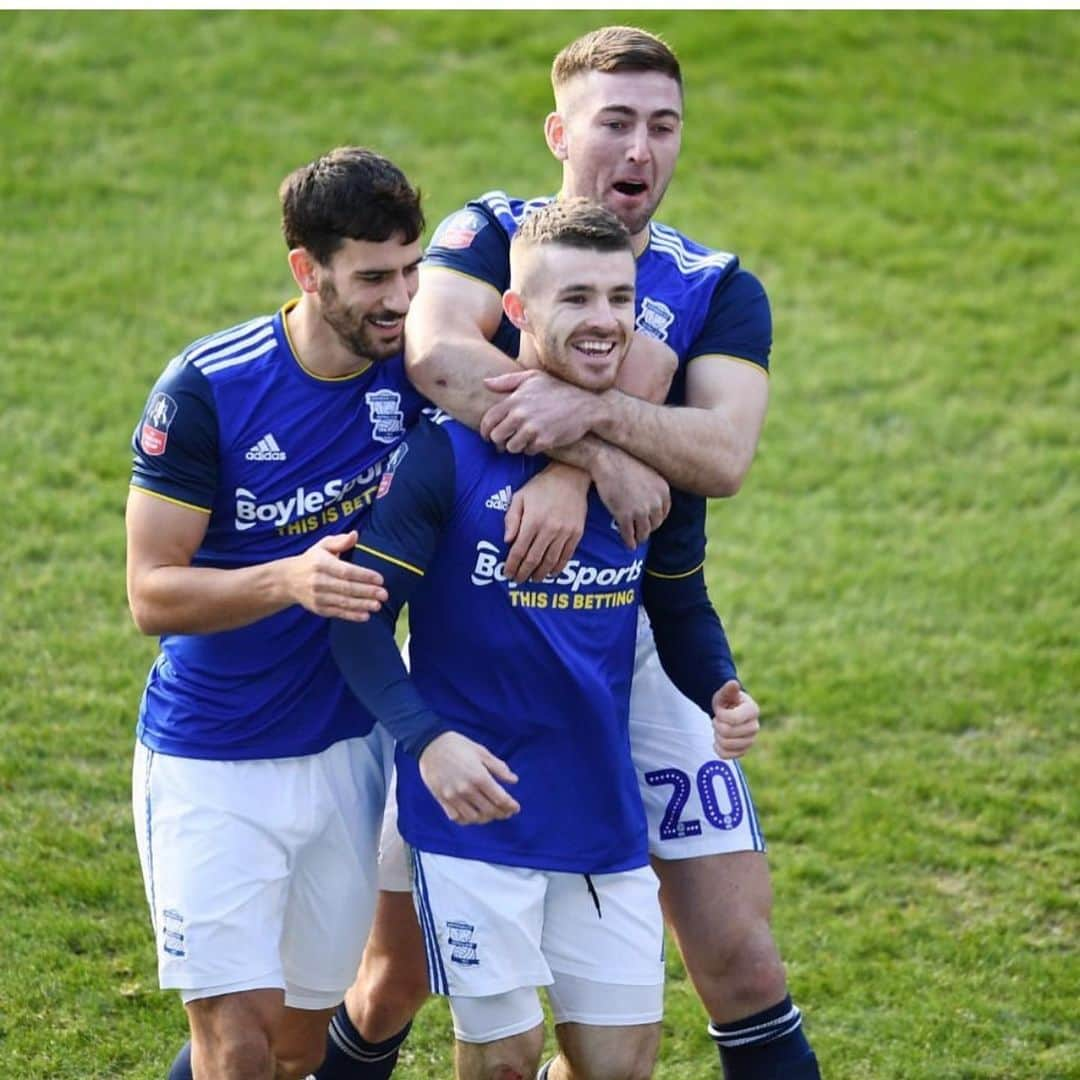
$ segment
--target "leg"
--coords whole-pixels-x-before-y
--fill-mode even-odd
[[[711,1017],[710,1033],[717,1042],[728,1080],[801,1080],[818,1076],[815,1060],[801,1028],[801,1016],[787,995],[785,974],[770,928],[772,898],[764,842],[750,791],[738,762],[715,759],[711,730],[696,707],[678,692],[660,667],[651,633],[640,632],[631,700],[631,744],[649,824],[650,853],[660,882],[664,915],[676,938],[690,977]]]
[[[273,1032],[280,1023],[284,1009],[283,993],[278,990],[256,990],[197,999],[186,1004],[192,1038],[191,1057],[193,1072],[201,1080],[279,1080],[271,1047]]]
[[[725,1024],[779,1002],[786,994],[785,973],[770,930],[772,893],[766,858],[762,853],[745,851],[680,860],[653,859],[653,865],[661,883],[660,898],[666,920],[673,933],[691,979],[712,1020]]]
[[[541,1023],[529,1030],[516,1035],[486,1043],[457,1042],[455,1050],[456,1080],[531,1080],[535,1075],[544,1040],[544,1029]]]
[[[391,1075],[414,1016],[429,995],[425,948],[410,892],[379,891],[372,928],[355,981],[346,992],[345,1001],[331,1020],[325,1041],[325,1059],[315,1074],[315,1080],[387,1080]]]
[[[547,1074],[548,1080],[648,1080],[652,1073],[660,1043],[661,1023],[619,1027],[608,1027],[571,1023],[558,1024],[555,1031],[562,1054],[552,1062]]]
[[[412,899],[407,850],[397,828],[396,793],[393,785],[388,793],[379,848],[379,891],[373,923],[356,976],[328,1030],[325,1062],[315,1074],[316,1080],[387,1080],[392,1073],[413,1017],[429,995],[426,951]]]
[[[381,1042],[397,1033],[408,1024],[429,996],[425,949],[411,894],[407,892],[380,891],[373,925],[356,979],[346,994],[345,1001],[350,1020],[359,1032],[370,1042]]]
[[[193,1037],[179,1052],[167,1080],[193,1080],[195,1028],[200,1027],[200,1062],[205,1062],[253,1022],[267,1033],[275,1080],[295,1080],[311,1073],[322,1061],[326,1026],[333,1010],[303,1010],[286,1007],[278,1009],[274,1000],[281,997],[280,991],[252,991],[244,994],[194,1000],[187,1007]],[[244,1056],[258,1060],[261,1053],[250,1054],[249,1049],[243,1049]],[[209,1074],[209,1065],[201,1064],[200,1076]],[[237,997],[252,1000],[236,1002]]]
[[[663,928],[658,896],[658,881],[650,868],[594,876],[590,879],[560,874],[551,888],[544,942],[555,976],[548,992],[561,1053],[540,1074],[548,1080],[645,1080],[652,1075],[660,1040],[663,1009]]]

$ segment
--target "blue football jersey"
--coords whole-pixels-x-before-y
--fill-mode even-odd
[[[257,318],[195,342],[169,364],[153,389],[133,437],[134,460],[132,485],[153,495],[207,513],[209,527],[192,565],[222,568],[244,567],[299,554],[323,537],[360,528],[373,501],[386,460],[427,403],[406,380],[401,356],[375,363],[347,378],[322,378],[305,368],[290,344],[285,319],[290,304],[276,315]],[[150,672],[140,708],[137,736],[154,751],[182,756],[223,760],[282,757],[316,753],[340,739],[366,734],[374,722],[347,689],[328,649],[328,621],[295,605],[249,625],[217,634],[164,634],[159,655]]]
[[[703,247],[675,229],[653,221],[649,226],[648,247],[637,257],[635,330],[665,342],[679,357],[679,366],[669,394],[669,403],[684,404],[686,364],[710,356],[722,355],[740,358],[768,370],[772,334],[771,315],[766,293],[756,277],[741,267],[736,255]],[[527,214],[551,201],[549,197],[524,200],[492,190],[448,217],[437,229],[424,257],[428,265],[445,267],[487,283],[502,293],[509,285],[509,241]],[[517,355],[517,332],[504,317],[494,342],[511,355]]]
[[[646,822],[629,747],[628,718],[637,616],[646,549],[628,550],[596,494],[590,497],[585,533],[574,556],[561,573],[540,583],[513,584],[505,575],[504,516],[513,494],[547,463],[545,458],[499,453],[472,431],[439,413],[437,422],[423,419],[395,457],[357,551],[410,570],[421,578],[408,596],[412,680],[424,703],[450,728],[481,742],[510,765],[520,778],[511,791],[522,807],[516,817],[479,826],[459,826],[450,821],[421,781],[415,758],[398,746],[399,825],[405,839],[422,850],[498,863],[570,872],[613,872],[647,864]]]

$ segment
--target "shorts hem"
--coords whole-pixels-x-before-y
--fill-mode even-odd
[[[663,1017],[663,1007],[659,1009],[635,1016],[622,1015],[600,1015],[571,1012],[561,1015],[555,1019],[555,1026],[565,1023],[575,1023],[599,1027],[623,1027],[638,1026],[660,1022]]]
[[[286,984],[279,974],[269,974],[241,980],[231,983],[195,987],[178,985],[179,980],[163,978],[158,981],[161,989],[178,991],[184,1004],[197,1000],[259,990],[277,990],[286,991]]]
[[[640,972],[624,972],[614,971],[609,967],[604,967],[602,979],[597,977],[598,973],[595,967],[564,966],[553,970],[553,976],[565,975],[586,980],[593,983],[615,987],[626,986],[651,987],[665,985],[665,973],[663,964],[658,964],[655,976],[644,975]]]
[[[691,859],[737,854],[748,852],[767,855],[767,848],[763,843],[759,848],[749,838],[746,843],[721,849],[699,848],[688,850],[684,848],[673,850],[669,847],[670,841],[658,841],[665,846],[660,851],[650,847],[650,857],[663,862],[671,862],[684,861]]]

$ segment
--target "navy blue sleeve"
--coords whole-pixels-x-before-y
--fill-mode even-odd
[[[142,416],[132,436],[133,462],[132,485],[207,512],[212,508],[218,477],[218,423],[213,395],[205,376],[193,366],[174,361],[160,377],[151,392]]]
[[[712,696],[726,681],[738,677],[724,628],[708,596],[703,567],[705,548],[705,499],[673,489],[671,513],[651,540],[643,586],[643,602],[651,623],[661,664],[677,688],[708,714],[712,714]]]
[[[770,305],[764,287],[752,273],[739,268],[734,274],[721,280],[712,296],[704,325],[688,350],[688,360],[707,355],[726,355],[748,360],[768,371],[772,341],[772,322]]]
[[[424,256],[424,264],[446,268],[479,280],[491,286],[501,294],[509,287],[509,238],[503,228],[482,204],[470,203],[464,208],[452,214],[439,225]]]
[[[449,729],[418,695],[396,645],[393,631],[400,611],[422,580],[453,506],[455,483],[454,456],[450,440],[437,424],[424,418],[393,454],[387,466],[368,524],[351,556],[354,563],[379,571],[391,599],[368,622],[332,621],[330,638],[332,653],[352,692],[407,751],[417,758],[430,741]]]

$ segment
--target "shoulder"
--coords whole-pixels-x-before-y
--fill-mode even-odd
[[[717,279],[734,273],[739,267],[738,256],[733,253],[707,247],[691,239],[672,227],[655,222],[650,224],[650,242],[649,249],[659,260],[670,263],[683,277]]]
[[[209,378],[221,372],[238,368],[276,349],[278,345],[278,335],[275,316],[263,315],[196,340],[180,353],[169,366],[181,371],[193,371]]]

